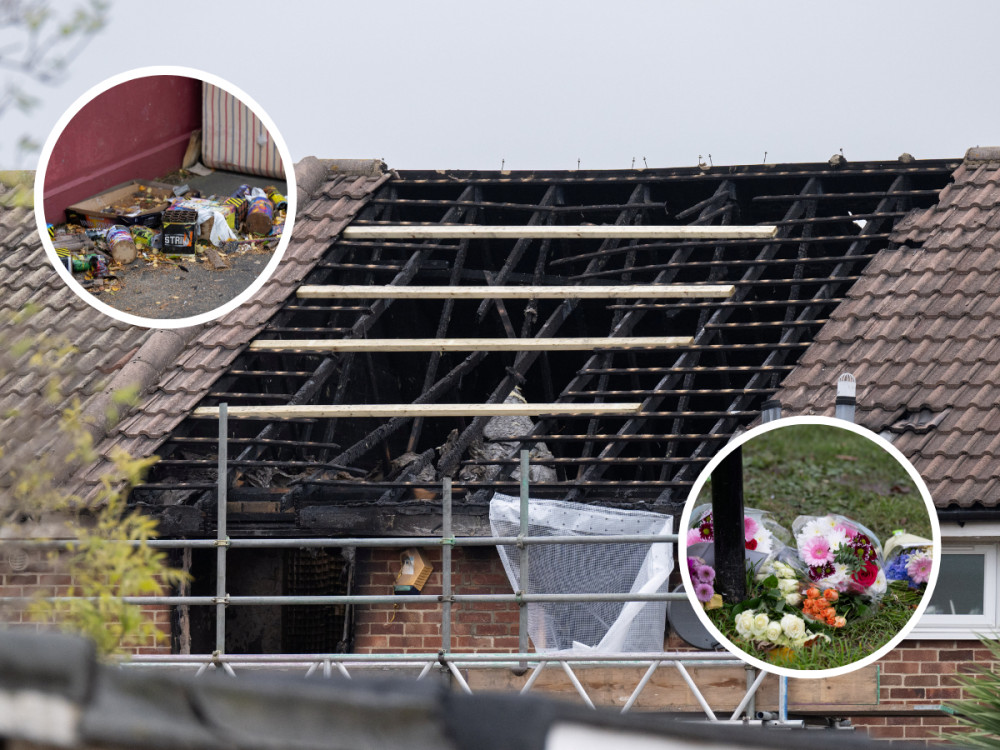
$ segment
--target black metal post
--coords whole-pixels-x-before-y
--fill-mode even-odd
[[[716,577],[715,588],[727,602],[736,602],[743,600],[746,596],[743,481],[742,450],[739,446],[723,460],[712,474],[712,497]]]

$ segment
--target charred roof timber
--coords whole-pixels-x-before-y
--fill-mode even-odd
[[[456,515],[481,513],[494,490],[517,488],[517,449],[533,449],[532,482],[536,495],[618,506],[670,510],[682,503],[699,471],[735,432],[751,423],[875,254],[888,247],[892,228],[911,211],[934,205],[956,162],[912,161],[817,164],[607,172],[402,172],[387,180],[341,236],[331,236],[325,255],[259,336],[238,358],[199,406],[267,407],[380,405],[482,405],[525,401],[534,416],[494,417],[483,412],[441,416],[447,409],[411,410],[369,418],[314,411],[297,418],[230,419],[230,525],[276,534],[329,533],[322,520],[339,513],[360,531],[380,532],[373,518],[434,513],[443,475],[453,477]],[[216,424],[201,410],[182,424],[159,452],[163,459],[134,497],[148,506],[212,506]],[[689,229],[738,227],[774,227],[771,237],[691,239]],[[422,230],[399,239],[356,236],[390,225]],[[589,339],[588,347],[557,351],[536,341]],[[384,341],[461,340],[465,345],[400,347]],[[690,294],[651,298],[635,290],[693,288]],[[644,236],[644,227],[676,227],[678,239]],[[479,227],[521,227],[513,236],[479,236]],[[599,413],[598,405],[638,403],[633,413]],[[549,289],[533,296],[507,292],[509,287]],[[563,237],[585,227],[597,236]],[[344,339],[375,342],[343,346]],[[443,236],[457,226],[461,236]]]

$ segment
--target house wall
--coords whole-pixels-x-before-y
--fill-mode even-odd
[[[436,602],[426,604],[358,606],[355,616],[355,651],[360,653],[437,652],[441,647],[441,606]],[[518,650],[518,607],[513,603],[473,603],[453,605],[452,646],[453,650],[514,652]],[[511,588],[496,551],[491,548],[455,548],[453,552],[453,592],[469,594],[511,594]],[[401,549],[358,549],[356,561],[357,595],[392,594],[395,580],[401,566],[400,558]],[[441,550],[423,548],[420,553],[435,568],[421,593],[429,598],[441,595]]]
[[[8,545],[5,550],[6,554],[0,554],[0,597],[40,597],[69,595],[73,581],[72,577],[55,571],[43,552],[32,552],[22,555],[23,549]],[[159,639],[152,635],[124,649],[127,654],[171,654],[171,616],[170,607],[166,605],[145,605],[140,608],[146,622],[152,622],[164,636]],[[28,611],[29,602],[17,603],[0,603],[0,627],[24,628],[38,631],[53,628],[53,623],[40,621],[32,617]]]
[[[179,76],[151,76],[122,83],[94,98],[75,115],[63,131],[52,152],[46,168],[44,191],[44,211],[48,222],[63,222],[66,207],[122,183],[135,179],[156,179],[180,167],[192,132],[201,127],[201,80]]]

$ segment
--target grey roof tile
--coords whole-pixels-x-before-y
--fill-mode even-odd
[[[899,225],[892,239],[903,246],[881,252],[820,332],[798,366],[789,374],[777,395],[788,413],[832,413],[837,375],[851,371],[858,380],[858,422],[877,432],[901,425],[900,416],[927,406],[941,417],[938,424],[922,432],[902,428],[893,443],[910,459],[926,481],[937,507],[980,505],[1000,508],[1000,296],[1000,162],[961,164],[934,207],[909,214]]]

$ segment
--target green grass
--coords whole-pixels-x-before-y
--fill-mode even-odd
[[[808,670],[827,669],[854,663],[872,654],[893,638],[909,620],[921,598],[920,592],[907,589],[905,585],[891,584],[875,615],[867,619],[851,622],[838,630],[807,621],[807,627],[813,632],[822,632],[830,636],[830,641],[818,640],[815,645],[792,651],[770,651],[754,648],[752,644],[742,640],[735,630],[733,604],[726,604],[721,608],[707,613],[714,625],[731,641],[748,654],[766,662],[791,669]],[[750,599],[760,594],[754,582],[748,590]]]
[[[896,528],[930,538],[931,532],[930,521],[924,501],[906,471],[890,454],[868,439],[847,430],[825,425],[790,425],[763,434],[743,444],[744,486],[745,506],[770,511],[777,522],[789,530],[796,516],[838,513],[863,524],[873,531],[883,544]],[[699,495],[699,503],[711,503],[711,484],[709,480]]]

